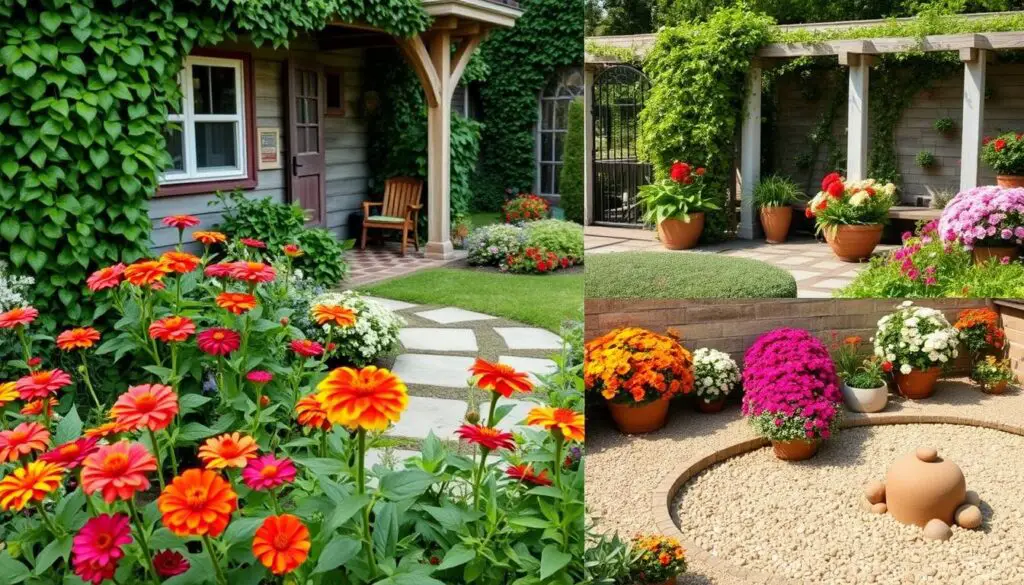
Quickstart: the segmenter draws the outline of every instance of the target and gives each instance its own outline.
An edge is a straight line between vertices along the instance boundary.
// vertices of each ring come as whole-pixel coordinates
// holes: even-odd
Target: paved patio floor
[[[366,250],[360,250],[358,246],[346,252],[345,259],[349,265],[349,274],[342,284],[342,288],[352,288],[395,277],[404,276],[423,269],[440,267],[465,258],[465,250],[456,250],[454,258],[447,260],[438,260],[425,258],[422,245],[420,251],[416,251],[410,247],[404,257],[401,254],[399,245],[393,241],[382,244],[368,244]]]
[[[585,231],[585,253],[590,254],[629,251],[660,251],[668,253],[716,253],[760,260],[784,269],[792,274],[798,285],[798,298],[818,298],[831,297],[834,291],[848,285],[859,271],[867,267],[867,262],[857,264],[839,261],[825,242],[808,237],[796,237],[784,244],[768,244],[762,240],[734,240],[689,251],[669,251],[662,247],[653,231],[640,229],[597,226],[586,226]],[[883,245],[876,248],[875,255],[887,253],[898,246]]]

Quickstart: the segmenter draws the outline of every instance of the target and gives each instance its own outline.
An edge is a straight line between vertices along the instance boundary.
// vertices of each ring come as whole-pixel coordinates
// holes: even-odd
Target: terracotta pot
[[[720,398],[709,402],[699,397],[695,401],[695,407],[700,412],[708,414],[712,414],[720,412],[724,409],[726,401],[725,397]]]
[[[996,179],[998,187],[1009,188],[1024,187],[1024,176],[1012,175],[997,175]]]
[[[1004,257],[1008,256],[1012,259],[1018,258],[1019,252],[1017,246],[977,246],[972,249],[972,256],[974,264],[982,264],[987,262],[993,258],[1000,260]]]
[[[989,394],[998,395],[1005,393],[1008,387],[1009,382],[1004,380],[991,384],[983,384],[982,389],[985,393]]]
[[[894,376],[897,387],[901,395],[909,399],[916,400],[930,397],[934,392],[935,385],[943,370],[939,367],[934,367],[926,370],[920,370],[913,367],[910,374],[902,374],[897,371]]]
[[[851,411],[856,412],[872,413],[881,411],[886,407],[888,395],[888,386],[884,383],[880,386],[876,388],[855,388],[843,382],[841,388],[845,404]]]
[[[638,434],[650,432],[660,429],[664,426],[667,418],[669,399],[660,399],[652,402],[639,405],[608,402],[608,406],[612,417],[621,433],[628,434]]]
[[[789,230],[792,220],[792,206],[777,206],[775,207],[762,207],[760,210],[760,217],[762,225],[764,229],[767,243],[773,244],[784,243],[787,239]]]
[[[842,262],[859,262],[869,258],[876,247],[881,241],[883,226],[879,224],[869,225],[842,225],[823,229],[827,241],[835,254]]]
[[[690,223],[679,219],[669,219],[658,223],[658,232],[659,238],[665,248],[673,250],[682,250],[692,248],[696,246],[703,230],[704,222],[704,212],[689,213]]]
[[[779,459],[787,461],[800,461],[808,459],[815,455],[821,442],[817,440],[807,440],[797,439],[788,441],[772,441],[772,446],[775,456]]]

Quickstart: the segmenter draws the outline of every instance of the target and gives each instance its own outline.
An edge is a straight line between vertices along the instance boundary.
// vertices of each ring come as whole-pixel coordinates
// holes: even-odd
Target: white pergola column
[[[986,72],[987,50],[971,48],[960,50],[961,59],[964,63],[964,81],[961,150],[960,189],[962,191],[978,186],[979,178],[979,163],[984,117],[985,82]]]
[[[847,178],[851,180],[861,180],[866,178],[868,147],[868,101],[870,67],[873,63],[873,56],[853,53],[839,53],[840,64],[849,65],[848,118],[847,147]]]
[[[754,199],[754,189],[760,178],[761,134],[761,99],[762,65],[756,61],[751,66],[748,75],[741,135],[741,150],[737,181],[737,190],[740,195],[740,215],[738,229],[738,237],[742,239],[755,239],[761,236],[761,228]]]
[[[594,70],[590,67],[584,66],[584,140],[585,144],[584,163],[584,203],[584,225],[591,225],[594,220],[593,197],[593,175],[594,133],[592,113],[593,109],[593,100]]]

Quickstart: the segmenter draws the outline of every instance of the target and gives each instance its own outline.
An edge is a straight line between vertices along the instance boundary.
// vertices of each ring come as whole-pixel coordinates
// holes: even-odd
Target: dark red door
[[[291,200],[307,210],[308,223],[318,225],[325,225],[326,214],[324,131],[324,107],[325,83],[322,65],[298,62],[289,60],[288,65],[288,108],[290,157],[289,194]]]

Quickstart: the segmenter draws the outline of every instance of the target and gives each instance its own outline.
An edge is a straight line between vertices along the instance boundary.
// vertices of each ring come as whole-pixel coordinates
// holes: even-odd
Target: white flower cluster
[[[399,341],[399,331],[406,323],[403,318],[379,303],[365,297],[354,291],[325,293],[315,298],[310,305],[311,309],[319,304],[343,306],[350,309],[355,313],[356,319],[354,326],[345,328],[333,327],[329,324],[323,326],[324,340],[331,330],[331,341],[338,346],[336,355],[340,358],[351,362],[359,368],[367,365],[397,349]]]
[[[915,306],[911,301],[904,301],[897,311],[879,320],[877,333],[874,339],[874,352],[876,356],[898,368],[901,373],[909,374],[913,368],[926,369],[945,364],[958,356],[959,332],[952,326],[941,312],[935,309]]]
[[[27,276],[19,276],[7,272],[8,264],[0,259],[0,312],[4,312],[14,308],[29,304],[26,297],[31,287],[35,284],[34,278]]]
[[[722,398],[729,394],[740,380],[740,370],[734,360],[727,354],[718,350],[709,348],[699,348],[693,354],[694,382],[694,389],[697,396],[709,402]]]

